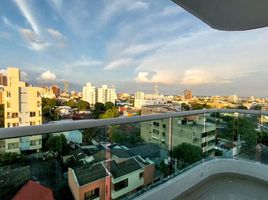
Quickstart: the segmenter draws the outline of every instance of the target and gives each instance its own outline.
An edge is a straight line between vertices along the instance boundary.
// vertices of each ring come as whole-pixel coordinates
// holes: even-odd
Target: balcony
[[[30,181],[35,182],[41,190],[53,195],[55,199],[91,199],[92,197],[100,199],[195,199],[201,195],[203,199],[213,199],[213,197],[224,197],[223,192],[234,188],[238,190],[232,193],[234,198],[247,199],[246,191],[254,190],[252,198],[265,199],[268,180],[267,172],[268,168],[268,159],[266,135],[266,125],[259,123],[261,116],[268,115],[268,112],[251,110],[242,110],[228,109],[224,110],[210,109],[130,117],[98,120],[84,120],[25,127],[20,127],[0,129],[1,149],[3,153],[9,141],[17,137],[37,136],[42,135],[42,148],[38,151],[20,149],[20,154],[0,153],[0,199],[10,199],[23,192],[34,190],[24,188],[29,186]],[[166,121],[165,141],[152,139],[153,135],[149,124],[161,122],[162,120]],[[185,153],[178,150],[178,145],[189,144],[191,148],[198,149],[201,156],[184,158]],[[242,183],[247,190],[238,189],[238,183]],[[204,140],[204,135],[217,140]],[[193,142],[193,136],[199,140],[205,142]],[[178,122],[188,120],[188,124],[179,124]],[[229,150],[237,153],[226,154]],[[196,116],[190,119],[186,116]],[[186,150],[191,153],[191,149]]]

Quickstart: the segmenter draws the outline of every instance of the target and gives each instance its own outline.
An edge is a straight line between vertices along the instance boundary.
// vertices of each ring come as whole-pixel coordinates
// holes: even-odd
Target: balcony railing
[[[268,163],[268,153],[266,156],[266,142],[268,145],[268,135],[266,131],[266,125],[260,123],[260,116],[268,116],[268,112],[253,110],[219,109],[208,109],[168,113],[100,120],[62,121],[42,125],[0,129],[0,177],[0,199],[10,199],[20,194],[27,185],[27,181],[32,180],[43,186],[51,189],[55,199],[82,199],[88,196],[97,195],[99,199],[124,198],[132,198],[152,188],[157,186],[196,165],[199,157],[184,161],[177,149],[179,145],[186,143],[199,148],[202,154],[201,158],[202,162],[216,157],[241,158]],[[116,191],[114,187],[121,187],[120,191]],[[154,122],[159,126],[150,126]],[[116,185],[111,181],[116,179]],[[22,140],[16,140],[19,136]],[[36,149],[33,144],[37,144]]]

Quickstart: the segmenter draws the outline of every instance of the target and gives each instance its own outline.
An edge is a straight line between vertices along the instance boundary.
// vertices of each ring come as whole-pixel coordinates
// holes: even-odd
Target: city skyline
[[[161,94],[175,94],[182,93],[184,89],[191,88],[196,95],[226,95],[237,94],[241,96],[268,96],[263,92],[267,83],[267,64],[268,59],[265,54],[268,50],[267,40],[268,30],[266,28],[242,32],[226,32],[213,30],[169,0],[161,0],[157,2],[150,0],[138,0],[134,1],[126,0],[75,1],[49,0],[40,2],[34,1],[11,1],[3,0],[0,4],[1,17],[0,22],[0,69],[4,69],[9,66],[19,67],[22,71],[24,80],[35,85],[47,84],[52,82],[58,84],[67,79],[70,83],[70,89],[80,90],[86,82],[93,82],[97,85],[106,84],[116,86],[118,92],[128,92],[133,93],[140,90],[147,92],[153,91],[153,85],[159,85]]]

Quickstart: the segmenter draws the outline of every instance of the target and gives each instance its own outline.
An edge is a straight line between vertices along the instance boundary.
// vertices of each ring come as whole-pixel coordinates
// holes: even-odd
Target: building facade
[[[192,99],[192,90],[184,90],[184,99]]]
[[[95,86],[91,85],[91,84],[89,81],[86,85],[86,86],[83,87],[83,92],[82,96],[83,95],[82,99],[87,102],[92,106],[94,106],[96,102],[96,90]]]
[[[88,84],[84,87],[83,88],[83,100],[88,102],[90,105],[94,106],[96,102],[99,102],[104,104],[107,102],[111,102],[115,103],[117,97],[115,88],[108,88],[108,86],[106,85],[102,85],[102,87],[96,89],[95,86],[92,86],[91,83],[86,83]]]
[[[20,70],[16,68],[7,68],[8,80],[7,85],[4,89],[4,96],[3,94],[5,111],[4,112],[4,121],[5,128],[23,126],[42,125],[42,117],[41,96],[42,88],[36,87],[32,87],[28,86],[25,82],[20,81]],[[2,147],[2,151],[20,153],[21,151],[32,150],[39,151],[42,147],[42,135],[37,135],[35,136],[30,136],[10,139],[6,139]]]
[[[214,152],[215,144],[215,132],[216,128],[215,124],[210,123],[206,122],[206,118],[202,116],[187,116],[189,117],[177,118],[173,118],[170,124],[169,119],[158,120],[146,122],[141,123],[141,136],[143,140],[147,143],[154,143],[167,150],[176,146],[182,143],[189,143],[201,147],[204,153],[209,153]],[[144,115],[169,112],[174,112],[174,109],[169,109],[168,106],[146,106],[141,108],[141,115]],[[172,134],[172,139],[170,135],[170,134]]]

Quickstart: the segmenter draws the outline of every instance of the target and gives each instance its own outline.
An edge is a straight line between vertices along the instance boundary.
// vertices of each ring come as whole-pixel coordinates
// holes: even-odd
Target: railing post
[[[167,139],[169,139],[168,146],[169,144],[168,148],[171,153],[172,150],[172,142],[173,144],[172,137],[173,137],[172,134],[172,127],[173,121],[172,123],[173,118],[169,118],[169,124],[168,128],[169,126],[168,134],[169,138]]]

